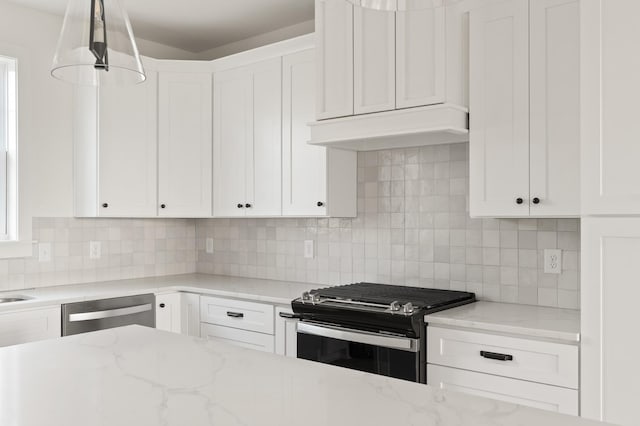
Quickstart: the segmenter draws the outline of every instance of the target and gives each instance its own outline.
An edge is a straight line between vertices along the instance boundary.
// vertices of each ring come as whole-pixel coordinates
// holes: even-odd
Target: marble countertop
[[[17,295],[29,297],[27,301],[0,304],[0,312],[14,311],[58,304],[147,293],[159,293],[175,291],[181,291],[260,301],[276,304],[289,305],[294,298],[299,297],[303,292],[322,286],[315,284],[246,278],[200,274],[185,274],[180,275],[135,279],[131,279],[83,284],[48,287],[26,290],[19,290],[0,293],[0,297],[13,296]]]
[[[425,321],[433,325],[441,325],[473,329],[484,331],[504,333],[564,341],[571,343],[580,343],[580,311],[572,310],[534,306],[480,301],[474,303],[428,315],[425,316]]]
[[[440,391],[428,386],[297,359],[284,357],[138,326],[130,326],[0,349],[0,376],[3,381],[0,392],[0,424],[27,426],[176,426],[249,425],[272,426],[385,425],[462,426],[595,426],[601,423],[453,392]]]

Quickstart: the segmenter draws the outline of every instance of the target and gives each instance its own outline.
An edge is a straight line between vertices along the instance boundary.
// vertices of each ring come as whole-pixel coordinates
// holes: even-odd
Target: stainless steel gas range
[[[292,307],[296,317],[300,319],[297,330],[297,354],[300,358],[426,384],[426,329],[423,315],[474,302],[475,293],[367,283],[358,283],[347,285],[314,290],[293,301]]]

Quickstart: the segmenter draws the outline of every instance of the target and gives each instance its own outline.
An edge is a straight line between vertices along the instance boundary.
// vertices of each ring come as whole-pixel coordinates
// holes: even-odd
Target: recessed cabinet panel
[[[283,205],[283,214],[294,216],[321,216],[326,215],[327,193],[327,148],[310,145],[310,130],[308,125],[314,118],[315,85],[314,84],[315,69],[314,50],[309,50],[283,57]]]
[[[187,73],[161,72],[159,81],[159,215],[167,217],[207,217],[211,215],[212,173],[211,175],[212,133],[212,88],[211,75],[207,73]]]
[[[61,336],[61,310],[59,305],[59,306],[13,312],[9,312],[0,314],[0,347],[8,346],[53,338],[57,338]]]
[[[99,166],[98,191],[99,195],[97,211],[101,217],[147,217],[156,215],[157,203],[157,72],[146,70],[147,80],[142,84],[129,87],[103,87],[99,89],[98,124],[98,150]]]
[[[582,164],[583,214],[594,215],[640,215],[640,149],[640,128],[637,123],[638,117],[638,100],[640,96],[640,56],[635,54],[640,33],[637,17],[640,13],[640,2],[631,0],[604,1],[585,1],[581,2],[582,34],[581,52],[582,70]]]
[[[445,99],[445,71],[446,67],[445,48],[445,7],[419,9],[408,11],[397,11],[396,16],[396,108],[403,108],[442,103]]]
[[[575,0],[532,0],[530,4],[531,55],[530,94],[531,117],[530,128],[530,180],[531,216],[578,216],[580,211],[580,25],[579,3]]]
[[[471,11],[470,18],[470,189],[470,208],[472,216],[529,216],[529,11],[528,0],[512,0],[489,5]]]
[[[355,7],[354,12],[354,114],[360,114],[391,110],[395,109],[395,14],[390,12],[361,7]]]
[[[214,74],[214,151],[213,155],[214,171],[214,200],[213,204],[214,216],[245,216],[246,191],[245,186],[247,171],[247,150],[251,143],[253,132],[253,112],[251,82],[251,73],[246,69],[235,69]]]
[[[278,216],[282,214],[282,86],[281,57],[257,64],[252,69],[253,107],[253,142],[247,151],[247,202],[249,206],[246,210],[247,216]]]
[[[317,0],[315,4],[317,69],[317,77],[316,119],[325,119],[353,115],[354,111],[354,78],[353,15],[354,7],[350,2],[342,0]]]

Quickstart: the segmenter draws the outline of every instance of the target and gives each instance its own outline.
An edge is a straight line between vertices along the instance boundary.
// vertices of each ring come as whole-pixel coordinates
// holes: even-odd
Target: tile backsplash
[[[207,219],[196,221],[197,272],[329,284],[365,281],[473,291],[480,299],[579,309],[579,219],[471,219],[468,215],[468,143],[359,153],[358,158],[358,217],[353,219]],[[563,249],[563,271],[561,275],[544,274],[543,251],[546,247]],[[314,240],[315,258],[304,258],[304,240]],[[206,254],[204,241],[208,236],[214,239],[214,254]]]
[[[39,262],[37,247],[34,243],[34,256],[27,258],[0,260],[0,291],[120,279],[145,277],[195,272],[195,225],[193,220],[161,219],[84,219],[62,218],[33,218],[33,240],[44,243],[51,243],[51,261]],[[89,241],[101,241],[101,259],[94,260],[89,257]]]

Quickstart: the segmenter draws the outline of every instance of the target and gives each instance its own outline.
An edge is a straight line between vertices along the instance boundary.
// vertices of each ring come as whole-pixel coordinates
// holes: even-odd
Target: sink
[[[7,303],[17,302],[29,300],[31,298],[20,296],[16,296],[12,297],[0,297],[0,304]]]

